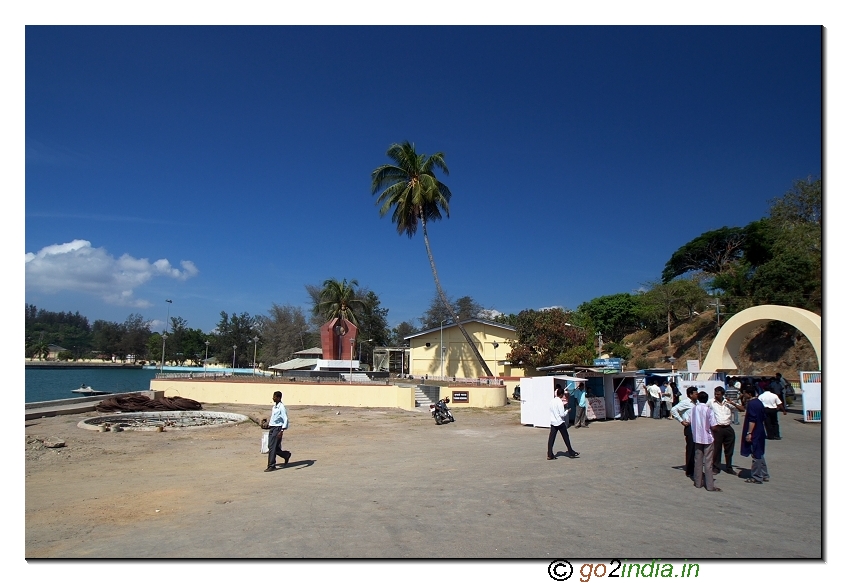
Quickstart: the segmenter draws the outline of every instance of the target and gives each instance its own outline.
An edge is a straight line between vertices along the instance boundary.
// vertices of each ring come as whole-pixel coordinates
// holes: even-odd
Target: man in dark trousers
[[[685,445],[685,472],[686,476],[692,479],[694,478],[694,456],[695,452],[694,441],[690,425],[690,410],[698,400],[698,389],[692,386],[687,388],[687,397],[681,400],[670,411],[672,418],[676,420],[683,425],[684,429]]]
[[[268,424],[269,428],[268,451],[268,462],[265,472],[269,472],[276,469],[276,463],[277,455],[283,457],[285,465],[289,463],[291,452],[281,449],[281,441],[284,430],[288,428],[288,417],[286,408],[282,402],[282,394],[279,390],[273,393],[273,400],[274,404]]]
[[[553,452],[553,446],[558,433],[561,433],[567,448],[566,457],[577,458],[580,454],[572,448],[567,428],[567,422],[570,410],[566,407],[567,401],[566,393],[560,384],[556,384],[556,392],[550,403],[550,429],[548,443],[547,460],[554,460],[556,457]]]
[[[766,439],[781,440],[778,416],[778,411],[781,410],[782,414],[786,416],[786,411],[782,399],[780,399],[776,392],[781,390],[781,385],[773,379],[772,381],[758,397],[765,409],[765,425]]]
[[[712,429],[714,439],[713,474],[719,474],[722,449],[725,453],[726,469],[727,474],[735,474],[732,463],[736,435],[731,422],[734,411],[744,411],[743,406],[725,398],[725,389],[720,386],[714,388],[714,398],[709,405],[716,415],[716,422]]]
[[[764,456],[766,435],[764,427],[765,417],[765,407],[757,396],[754,388],[748,387],[743,389],[748,398],[746,404],[746,413],[743,426],[743,435],[740,452],[742,456],[747,457],[751,455],[752,459],[751,477],[745,480],[748,483],[760,484],[769,481],[770,477]]]

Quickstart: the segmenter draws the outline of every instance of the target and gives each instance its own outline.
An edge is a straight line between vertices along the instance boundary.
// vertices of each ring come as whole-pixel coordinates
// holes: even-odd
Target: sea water
[[[82,396],[71,392],[84,384],[95,390],[116,393],[149,390],[151,381],[158,371],[154,369],[119,368],[49,369],[45,368],[26,368],[25,373],[25,403],[75,398]]]

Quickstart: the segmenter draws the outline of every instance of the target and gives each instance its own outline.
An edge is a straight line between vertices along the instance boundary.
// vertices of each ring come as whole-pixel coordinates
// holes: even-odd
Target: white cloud
[[[36,253],[25,253],[26,287],[31,290],[49,293],[65,291],[82,292],[98,296],[109,304],[139,308],[146,308],[152,304],[148,301],[134,296],[134,291],[155,276],[164,276],[183,281],[200,273],[192,261],[180,261],[181,269],[172,266],[167,259],[160,259],[152,263],[147,259],[138,259],[126,254],[118,258],[111,255],[103,248],[93,248],[90,242],[85,240],[75,240],[68,243],[47,246]]]

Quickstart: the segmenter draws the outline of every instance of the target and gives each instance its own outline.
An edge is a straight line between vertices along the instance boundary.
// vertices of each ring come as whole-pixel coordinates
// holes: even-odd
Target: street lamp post
[[[350,344],[350,372],[349,383],[352,383],[352,377],[353,357],[355,337],[351,336],[349,340]]]
[[[205,353],[204,368],[204,377],[206,374],[207,363],[208,357],[208,350],[210,343],[211,342],[207,340],[205,343],[206,349]]]
[[[162,356],[162,360],[160,368],[160,371],[163,372],[163,368],[165,359],[165,354],[166,340],[168,336],[167,332],[163,332],[162,337],[163,341]]]
[[[171,299],[165,299],[166,303],[168,303],[167,311],[166,328],[165,332],[169,332],[169,325],[170,321],[169,316],[169,309],[171,304],[173,303]]]
[[[253,371],[253,376],[255,376],[256,360],[257,356],[257,344],[259,339],[257,335],[251,339],[251,341],[254,345],[254,350]]]
[[[235,361],[237,345],[233,345],[233,359],[232,370],[232,374],[234,377],[235,367]]]
[[[498,342],[493,342],[494,354],[494,377],[497,378],[498,376],[498,368],[496,356],[496,350],[499,346]]]
[[[360,339],[359,344],[358,358],[360,362],[362,359],[362,346],[363,342],[371,342],[375,339],[369,339],[365,340],[361,340]]]

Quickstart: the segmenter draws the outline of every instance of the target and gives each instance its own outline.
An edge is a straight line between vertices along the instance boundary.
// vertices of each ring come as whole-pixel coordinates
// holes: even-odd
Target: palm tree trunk
[[[495,376],[485,362],[477,347],[468,333],[458,319],[443,290],[439,281],[435,264],[429,243],[425,218],[421,216],[420,218],[422,227],[424,241],[428,257],[432,271],[438,295],[452,318],[465,338],[478,361],[487,376],[491,377]]]

